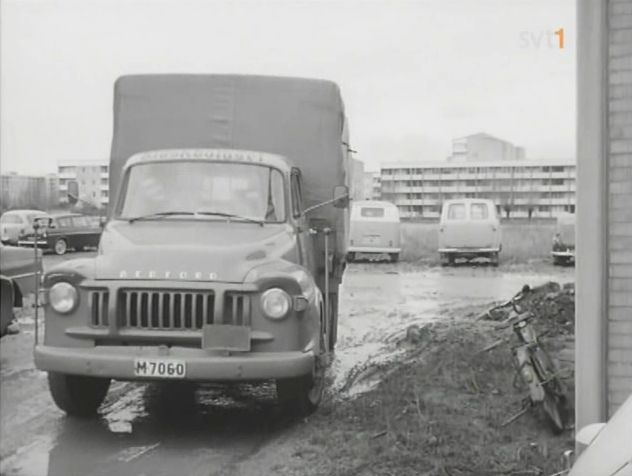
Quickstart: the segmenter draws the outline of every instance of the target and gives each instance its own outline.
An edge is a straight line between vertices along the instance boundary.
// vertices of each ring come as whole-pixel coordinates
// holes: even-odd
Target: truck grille
[[[120,322],[123,327],[141,329],[188,330],[200,330],[204,324],[213,324],[215,296],[213,292],[157,291],[122,290],[119,295],[119,310]]]
[[[89,305],[91,312],[91,325],[95,327],[108,327],[109,323],[108,309],[109,305],[109,292],[106,290],[96,290],[94,291],[90,291],[89,296]]]
[[[250,325],[250,296],[242,293],[226,293],[224,302],[223,317],[220,323],[215,316],[215,303],[216,295],[211,291],[171,291],[137,290],[122,290],[119,292],[118,307],[119,324],[124,328],[162,330],[201,330],[205,324],[217,324]]]

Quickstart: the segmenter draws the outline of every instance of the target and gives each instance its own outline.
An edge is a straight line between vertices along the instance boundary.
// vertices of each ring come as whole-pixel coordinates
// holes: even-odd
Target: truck
[[[45,327],[43,341],[34,348],[36,367],[47,372],[50,392],[57,406],[71,416],[94,415],[105,398],[112,379],[128,381],[242,382],[275,381],[280,403],[304,415],[317,409],[325,386],[324,374],[337,340],[339,289],[345,267],[349,196],[349,150],[348,126],[339,87],[328,80],[263,76],[166,74],[122,76],[114,87],[114,125],[109,174],[110,189],[113,193],[96,257],[68,260],[46,271],[43,280]]]

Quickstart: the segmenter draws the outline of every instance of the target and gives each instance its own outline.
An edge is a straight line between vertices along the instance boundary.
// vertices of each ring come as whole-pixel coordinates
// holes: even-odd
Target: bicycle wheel
[[[557,392],[556,385],[551,385],[553,382],[549,382],[543,386],[545,394],[544,400],[542,402],[542,408],[553,432],[557,434],[560,433],[566,429],[568,405],[565,395]]]

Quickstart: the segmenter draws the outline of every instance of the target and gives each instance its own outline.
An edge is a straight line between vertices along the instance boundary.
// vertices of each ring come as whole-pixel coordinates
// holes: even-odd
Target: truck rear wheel
[[[55,372],[48,372],[48,378],[49,388],[54,401],[59,408],[71,416],[84,417],[88,417],[94,415],[106,396],[110,383],[110,378],[87,377],[83,376],[71,375]]]

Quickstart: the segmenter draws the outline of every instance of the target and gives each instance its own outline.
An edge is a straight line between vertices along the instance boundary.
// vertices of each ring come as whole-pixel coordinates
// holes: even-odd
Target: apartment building
[[[59,187],[62,203],[66,202],[67,187],[68,181],[77,181],[79,188],[79,198],[86,203],[90,203],[99,208],[105,208],[109,201],[109,183],[108,166],[106,161],[76,161],[72,162],[58,163]]]
[[[364,172],[363,178],[364,182],[362,200],[381,200],[381,177],[379,172]]]
[[[439,162],[390,164],[381,166],[381,198],[396,204],[403,218],[439,218],[443,200],[458,198],[485,198],[493,200],[504,217],[554,217],[563,212],[575,212],[576,168],[573,160],[530,160],[522,159],[511,161],[506,160],[473,162],[461,161],[445,161]]]

